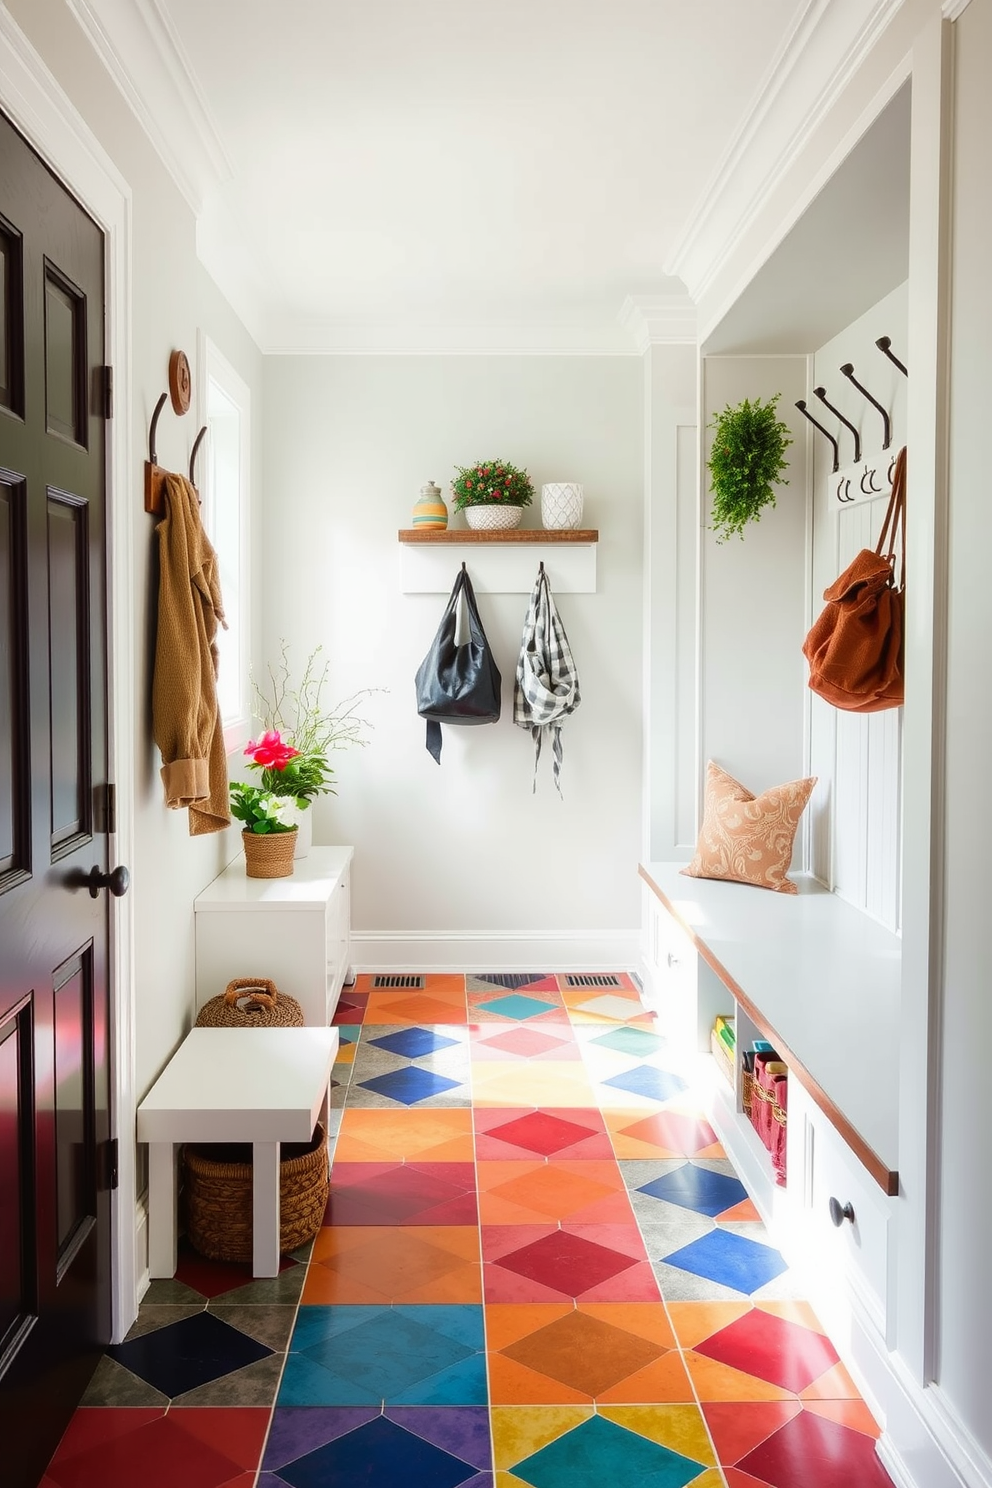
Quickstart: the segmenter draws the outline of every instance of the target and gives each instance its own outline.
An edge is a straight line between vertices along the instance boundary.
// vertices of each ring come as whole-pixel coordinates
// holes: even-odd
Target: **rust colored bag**
[[[827,604],[804,641],[803,650],[809,664],[809,687],[834,706],[845,711],[867,713],[900,706],[904,702],[903,651],[905,564],[905,509],[906,447],[897,456],[888,508],[876,550],[862,549],[841,576],[823,593]],[[895,581],[896,539],[898,526],[901,552],[901,570],[898,586]]]

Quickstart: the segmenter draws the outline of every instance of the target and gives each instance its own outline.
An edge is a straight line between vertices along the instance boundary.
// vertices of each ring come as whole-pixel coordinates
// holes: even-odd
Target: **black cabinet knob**
[[[124,865],[119,865],[109,872],[103,872],[95,865],[91,870],[87,880],[91,897],[96,898],[101,888],[107,888],[114,897],[121,897],[128,891],[130,879],[128,870]]]
[[[831,1221],[835,1227],[840,1227],[845,1220],[853,1224],[855,1220],[855,1210],[849,1201],[842,1206],[836,1197],[829,1197],[829,1209]]]

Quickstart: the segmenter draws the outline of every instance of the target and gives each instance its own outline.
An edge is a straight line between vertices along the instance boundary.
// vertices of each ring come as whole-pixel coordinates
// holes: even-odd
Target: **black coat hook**
[[[192,486],[196,487],[195,472],[195,464],[198,451],[202,442],[208,431],[208,426],[203,426],[199,431],[192,448],[189,465],[189,481]]]
[[[882,450],[889,449],[891,442],[891,425],[889,413],[884,407],[854,376],[854,367],[852,363],[845,363],[839,370],[862,394],[880,413],[883,421],[883,439]]]
[[[805,400],[797,400],[795,406],[829,441],[833,449],[833,456],[832,473],[836,473],[839,468],[839,449],[837,440],[809,413]]]
[[[908,377],[908,370],[902,361],[897,358],[891,350],[891,339],[887,335],[876,339],[875,344],[878,349],[882,351],[885,356],[896,365],[903,374]]]
[[[854,463],[860,462],[861,456],[861,441],[859,432],[854,424],[853,424],[830,403],[826,396],[824,387],[820,386],[813,389],[814,395],[819,398],[851,432],[854,439]]]

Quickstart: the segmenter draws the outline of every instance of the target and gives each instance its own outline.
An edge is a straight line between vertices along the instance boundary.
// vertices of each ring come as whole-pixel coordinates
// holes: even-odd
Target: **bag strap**
[[[880,536],[875,551],[878,556],[887,558],[894,573],[896,540],[898,527],[901,553],[900,590],[905,588],[906,505],[906,467],[907,449],[904,445],[896,458],[890,496]]]

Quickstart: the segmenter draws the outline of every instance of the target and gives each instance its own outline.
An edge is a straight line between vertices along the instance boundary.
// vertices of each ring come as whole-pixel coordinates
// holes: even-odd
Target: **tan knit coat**
[[[202,527],[197,494],[185,477],[169,474],[165,480],[165,516],[158,524],[160,567],[156,644],[153,686],[153,735],[163,757],[162,778],[169,808],[189,808],[190,836],[223,830],[230,822],[228,775],[216,686],[218,657],[215,639],[219,623],[226,628],[220,592],[217,557]]]

